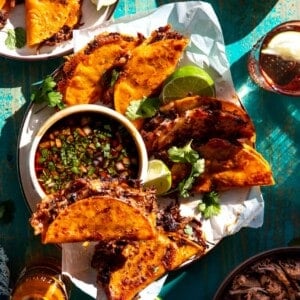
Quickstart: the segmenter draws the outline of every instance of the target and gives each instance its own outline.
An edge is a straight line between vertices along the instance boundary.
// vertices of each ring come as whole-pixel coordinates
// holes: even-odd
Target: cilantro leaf
[[[104,86],[113,87],[119,76],[120,72],[116,69],[108,69],[103,75],[101,81]]]
[[[193,234],[193,229],[191,225],[187,224],[184,228],[184,233],[189,236],[192,236]]]
[[[65,106],[62,100],[62,95],[59,91],[55,91],[56,83],[52,76],[47,76],[42,82],[40,88],[32,92],[31,97],[31,101],[34,101],[38,103],[45,103],[50,107],[57,107],[62,110]]]
[[[195,180],[197,178],[204,172],[205,164],[205,160],[203,159],[198,159],[192,164],[192,168],[190,173],[188,177],[179,183],[178,188],[179,186],[180,196],[185,198],[189,197],[189,191],[192,187]]]
[[[9,49],[13,50],[17,48],[21,48],[25,46],[26,42],[26,33],[24,28],[20,27],[16,27],[15,29],[8,29],[7,34],[7,36],[5,40],[5,44]]]
[[[193,150],[191,146],[192,142],[192,139],[188,144],[183,147],[179,148],[175,146],[171,147],[168,151],[169,158],[174,162],[191,163],[191,164],[195,163],[198,159],[199,158],[199,154],[197,151]]]
[[[113,71],[112,69],[111,80],[110,85],[111,87],[114,86],[114,85],[117,80],[119,76],[119,72],[118,71],[114,69]]]
[[[63,109],[64,107],[64,105],[62,103],[62,94],[58,92],[52,91],[48,93],[49,102],[49,106],[52,107],[56,107],[56,105],[59,109]]]
[[[159,98],[148,98],[144,98],[139,100],[135,100],[131,101],[128,107],[125,115],[126,115],[128,119],[133,120],[141,118],[149,118],[155,115],[157,112],[159,108],[160,102]]]
[[[211,218],[211,217],[219,214],[221,210],[219,195],[217,192],[213,191],[212,192],[206,193],[203,196],[202,203],[201,201],[198,205],[198,210],[202,213],[204,218],[207,219]]]
[[[191,170],[189,176],[180,182],[178,186],[180,196],[185,198],[189,197],[189,192],[192,187],[195,180],[198,177],[204,172],[205,166],[205,160],[199,157],[199,153],[193,149],[192,149],[191,145],[192,143],[192,139],[188,144],[181,148],[175,146],[171,147],[168,151],[168,155],[170,159],[174,162],[183,163],[187,163],[191,164]]]

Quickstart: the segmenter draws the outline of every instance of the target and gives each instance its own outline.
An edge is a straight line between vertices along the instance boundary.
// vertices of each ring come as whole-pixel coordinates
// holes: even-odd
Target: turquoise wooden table
[[[299,243],[300,237],[300,126],[300,99],[278,95],[264,91],[256,86],[248,76],[246,65],[247,56],[251,47],[261,35],[282,21],[299,18],[299,0],[254,0],[250,1],[230,0],[210,0],[222,27],[234,84],[237,92],[253,120],[257,131],[257,148],[272,165],[276,182],[275,186],[262,189],[265,202],[265,213],[263,226],[257,229],[246,228],[234,235],[226,238],[202,259],[183,269],[172,273],[168,278],[160,295],[162,299],[211,299],[220,283],[231,269],[247,258],[263,250]],[[30,213],[26,205],[19,182],[17,163],[17,147],[19,131],[24,114],[30,102],[31,84],[38,81],[51,72],[61,63],[61,57],[37,62],[17,61],[5,58],[0,58],[0,169],[0,246],[3,247],[9,259],[8,263],[11,273],[11,285],[15,281],[19,272],[25,263],[37,256],[58,253],[58,248],[49,246],[42,246],[34,236],[28,224]],[[120,0],[114,14],[114,18],[146,11],[168,2],[160,0]],[[89,299],[91,298],[76,288],[72,286],[71,299]]]

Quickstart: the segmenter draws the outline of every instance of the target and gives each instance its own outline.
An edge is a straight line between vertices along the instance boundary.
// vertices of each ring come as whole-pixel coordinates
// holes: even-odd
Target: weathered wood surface
[[[258,139],[257,148],[272,165],[277,185],[262,189],[265,201],[265,217],[263,227],[256,229],[243,229],[233,236],[226,238],[204,258],[182,270],[174,272],[168,279],[161,293],[162,299],[211,299],[217,288],[230,270],[245,259],[263,250],[290,245],[300,240],[300,167],[299,163],[300,135],[300,99],[272,94],[259,89],[249,78],[246,66],[247,55],[252,45],[268,30],[282,21],[299,18],[300,5],[298,0],[265,1],[257,0],[250,1],[230,0],[209,0],[216,12],[223,30],[228,57],[236,90],[242,101],[252,118],[256,127]],[[12,283],[16,278],[25,261],[35,256],[37,252],[56,253],[58,248],[41,246],[38,239],[34,238],[28,224],[29,213],[19,184],[17,162],[17,148],[19,131],[24,114],[30,102],[30,92],[32,84],[40,80],[55,69],[61,62],[61,58],[35,62],[16,61],[0,57],[0,167],[0,204],[9,203],[13,214],[10,219],[0,220],[0,244],[8,254]],[[149,10],[169,1],[120,0],[114,18]],[[91,299],[74,287],[71,299]]]

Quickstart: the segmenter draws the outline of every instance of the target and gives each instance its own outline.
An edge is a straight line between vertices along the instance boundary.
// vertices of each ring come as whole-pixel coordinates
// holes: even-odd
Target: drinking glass
[[[280,24],[270,31],[257,42],[252,49],[248,58],[248,70],[251,77],[258,85],[266,90],[272,91],[281,94],[292,96],[300,96],[300,21],[294,20]]]
[[[68,285],[61,274],[61,268],[57,265],[51,264],[47,264],[43,263],[38,265],[31,265],[24,268],[19,277],[15,286],[12,291],[11,300],[22,300],[26,299],[35,300],[68,300]]]

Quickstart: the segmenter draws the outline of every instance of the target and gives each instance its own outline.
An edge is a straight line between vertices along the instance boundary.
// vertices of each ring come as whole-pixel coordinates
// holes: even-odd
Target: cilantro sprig
[[[200,176],[204,172],[205,164],[205,159],[201,158],[198,152],[191,148],[192,140],[183,147],[179,147],[173,146],[168,151],[168,155],[170,159],[174,162],[191,164],[191,170],[189,176],[187,177],[178,184],[179,194],[182,197],[186,198],[190,196],[190,191],[196,178]]]
[[[57,107],[62,110],[65,106],[62,100],[62,94],[59,92],[55,90],[55,88],[57,84],[55,81],[52,76],[48,75],[42,82],[39,88],[32,92],[31,97],[31,101],[33,101],[39,103],[45,103],[50,107]]]
[[[217,192],[213,191],[212,191],[208,193],[204,193],[203,196],[202,200],[198,205],[198,209],[202,214],[204,218],[204,219],[208,219],[211,218],[211,217],[219,214],[221,210],[219,194]]]
[[[149,118],[153,116],[157,113],[158,110],[160,105],[160,101],[159,98],[150,98],[144,97],[143,99],[131,101],[127,109],[126,114],[127,118],[131,120],[135,120],[141,118]]]
[[[8,49],[13,50],[17,48],[19,49],[25,46],[26,44],[26,32],[24,28],[20,27],[17,27],[13,29],[9,29],[6,31],[2,31],[7,34],[7,36],[5,40],[5,45],[6,45]]]

